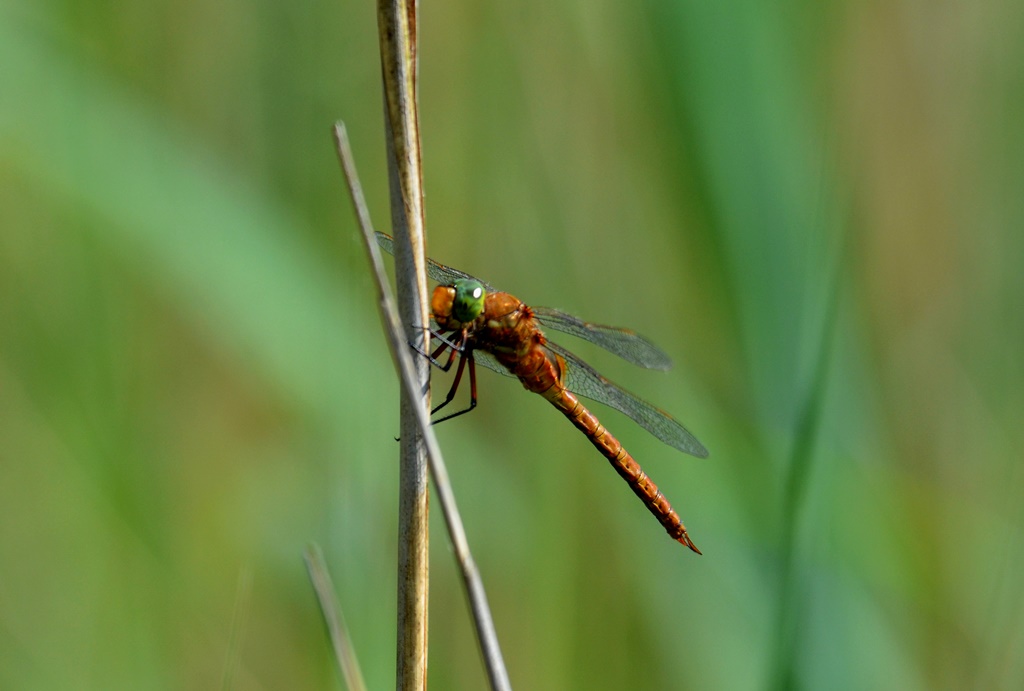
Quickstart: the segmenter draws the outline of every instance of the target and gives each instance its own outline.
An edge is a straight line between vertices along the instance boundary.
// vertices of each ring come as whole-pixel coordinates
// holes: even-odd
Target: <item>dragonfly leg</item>
[[[469,363],[471,386],[471,402],[468,408],[434,421],[430,424],[436,424],[470,411],[476,406],[476,385],[475,364],[471,354],[466,350],[464,346],[450,341],[439,334],[432,332],[443,343],[432,353],[428,353],[419,349],[415,344],[410,344],[416,351],[428,358],[431,363],[445,372],[449,371],[457,354],[462,354],[453,382],[445,399],[431,410],[431,416],[446,406],[454,399],[458,388],[468,359]],[[442,365],[438,359],[445,349],[451,348],[447,363]],[[394,439],[399,442],[400,437]]]
[[[462,355],[452,386],[445,400],[431,411],[434,414],[453,400],[465,368],[468,361],[470,377],[471,399],[469,406],[464,409],[433,421],[432,424],[436,424],[457,417],[473,410],[477,404],[477,395],[475,361],[470,351]]]
[[[435,414],[450,403],[451,403],[455,396],[461,380],[465,367],[465,356],[460,360],[455,377],[445,399],[431,410],[431,415]],[[452,350],[453,358],[456,351]],[[450,358],[449,365],[451,360]]]
[[[433,330],[430,332],[432,337],[437,339],[444,345],[460,352],[464,352],[467,335],[467,330],[463,329],[458,333],[457,337],[451,338],[446,337],[444,332],[440,330]]]
[[[431,331],[431,336],[438,339],[440,342],[439,346],[432,352],[428,352],[420,349],[416,344],[409,343],[417,352],[427,358],[430,363],[434,366],[445,372],[449,371],[454,361],[455,354],[465,352],[465,345],[466,335],[464,331],[460,334],[459,340],[452,340],[445,337],[441,332],[435,331]],[[452,349],[446,363],[442,364],[439,358],[446,349]]]

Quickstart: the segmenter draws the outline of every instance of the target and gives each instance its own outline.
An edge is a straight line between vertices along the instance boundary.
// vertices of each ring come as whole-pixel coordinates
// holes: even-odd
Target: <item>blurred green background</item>
[[[582,345],[577,350],[613,379],[677,415],[712,451],[705,462],[678,454],[617,413],[595,409],[673,501],[705,557],[673,544],[598,454],[547,404],[512,381],[483,373],[478,411],[438,429],[517,689],[1022,688],[1024,676],[1024,4],[1010,0],[968,2],[524,2],[424,3],[420,20],[422,124],[430,254],[537,303],[637,329],[665,348],[677,363],[670,374],[641,371]],[[329,135],[334,119],[346,119],[377,226],[387,229],[388,209],[375,11],[370,1],[76,2],[0,0],[0,688],[21,689],[340,688],[301,554],[308,541],[322,543],[371,689],[394,686],[397,383],[381,337],[367,269]],[[485,682],[443,523],[433,516],[430,675],[432,689],[480,689]]]

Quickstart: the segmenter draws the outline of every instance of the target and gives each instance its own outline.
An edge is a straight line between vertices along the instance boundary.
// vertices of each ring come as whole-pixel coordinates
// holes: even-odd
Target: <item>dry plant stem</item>
[[[491,688],[504,691],[511,688],[501,653],[483,585],[471,553],[443,459],[426,410],[417,406],[415,411],[417,423],[426,447],[436,492],[460,568],[470,605]],[[407,342],[403,340],[399,318],[385,276],[381,258],[359,182],[344,126],[340,121],[335,127],[336,144],[364,238],[364,243],[377,285],[380,312],[390,351],[400,376],[404,390],[410,395],[417,393],[419,384],[415,381],[413,362]]]
[[[316,593],[323,618],[327,627],[335,656],[341,674],[349,691],[366,691],[366,687],[339,603],[336,598],[334,588],[319,545],[312,544],[307,547],[304,556],[309,576]]]
[[[392,223],[395,237],[396,282],[400,317],[407,330],[406,341],[427,347],[425,330],[412,326],[427,324],[422,178],[417,105],[416,0],[378,0],[378,23],[381,57]],[[428,619],[428,491],[425,452],[415,419],[415,409],[429,410],[429,364],[423,361],[415,363],[416,390],[401,395],[401,424],[398,566],[398,618],[396,687],[402,691],[426,690]]]

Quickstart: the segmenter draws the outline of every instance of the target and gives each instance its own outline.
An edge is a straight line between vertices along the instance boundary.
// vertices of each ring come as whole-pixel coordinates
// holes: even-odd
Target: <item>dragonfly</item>
[[[435,420],[434,424],[474,410],[477,400],[475,363],[507,376],[518,378],[527,390],[541,395],[568,418],[606,458],[672,538],[699,554],[680,517],[660,490],[630,454],[580,401],[579,396],[599,402],[621,411],[661,441],[685,453],[702,458],[709,456],[706,448],[682,424],[663,411],[614,384],[570,351],[547,339],[544,328],[582,338],[634,364],[648,369],[667,370],[672,364],[667,355],[647,339],[631,330],[590,323],[554,308],[528,306],[514,296],[464,272],[428,259],[427,274],[439,284],[432,293],[430,334],[440,343],[433,352],[423,352],[432,363],[447,371],[459,355],[457,371],[445,400],[432,410],[432,416],[453,401],[465,370],[469,372],[471,394],[468,408]],[[394,255],[393,237],[377,231],[376,240],[384,251]],[[440,362],[445,351],[449,351],[447,363]]]

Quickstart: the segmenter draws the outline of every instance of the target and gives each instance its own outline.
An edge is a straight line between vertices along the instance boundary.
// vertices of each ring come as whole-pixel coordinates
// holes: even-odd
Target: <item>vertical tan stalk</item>
[[[381,56],[392,223],[395,239],[396,283],[399,314],[410,342],[427,347],[423,325],[427,324],[422,178],[417,103],[417,0],[378,0],[378,22]],[[410,400],[403,389],[401,408],[401,457],[399,501],[397,687],[401,691],[426,690],[427,668],[428,557],[428,494],[426,453],[412,406],[429,407],[428,362],[420,358],[415,361],[417,379],[421,384],[422,396]]]

